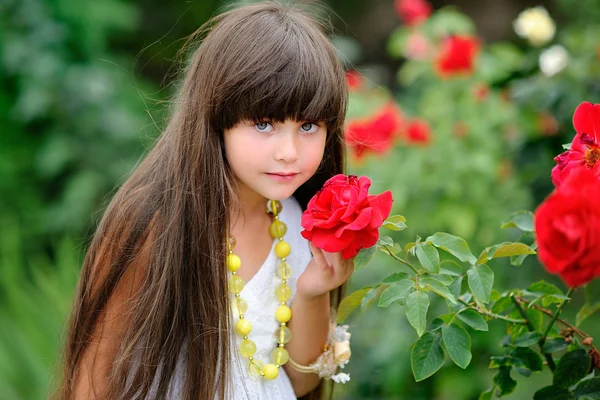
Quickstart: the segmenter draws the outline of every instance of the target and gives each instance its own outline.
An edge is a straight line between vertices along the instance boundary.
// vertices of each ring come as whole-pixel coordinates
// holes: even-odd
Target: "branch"
[[[569,300],[565,300],[561,302],[557,308],[555,313],[553,316],[542,337],[540,340],[540,344],[542,345],[545,343],[547,336],[550,332],[553,325],[558,318],[567,302],[570,301],[571,294],[572,294],[574,290],[571,286],[565,296],[569,298]]]
[[[411,264],[409,262],[402,259],[393,254],[391,250],[388,245],[383,245],[383,247],[390,256],[399,262],[411,268],[417,275],[421,273]]]
[[[494,319],[497,319],[516,324],[525,324],[528,322],[525,320],[515,319],[505,316],[497,314],[491,312],[476,306],[470,304],[459,298],[457,300],[468,308],[470,308],[481,314],[482,314]]]

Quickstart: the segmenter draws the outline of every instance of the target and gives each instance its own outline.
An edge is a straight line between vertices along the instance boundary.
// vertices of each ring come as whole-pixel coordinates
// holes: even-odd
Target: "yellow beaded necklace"
[[[271,353],[272,363],[265,364],[259,360],[255,359],[256,345],[248,336],[252,329],[252,325],[244,316],[248,307],[247,302],[241,298],[240,294],[246,282],[236,273],[242,264],[239,257],[232,253],[236,243],[234,236],[228,236],[228,244],[227,267],[232,274],[229,283],[229,292],[234,295],[232,302],[233,312],[239,317],[235,325],[235,330],[242,338],[239,349],[242,356],[248,359],[248,370],[251,375],[257,377],[262,377],[269,380],[275,379],[279,373],[279,368],[289,360],[289,355],[284,345],[291,339],[291,332],[287,325],[291,317],[291,310],[286,303],[292,297],[292,290],[287,284],[287,280],[292,276],[291,266],[285,261],[291,250],[290,245],[282,239],[287,230],[287,225],[278,219],[282,208],[281,202],[274,200],[268,200],[265,211],[274,218],[269,230],[272,237],[279,240],[274,249],[275,255],[279,258],[276,271],[277,276],[282,280],[276,289],[276,297],[280,304],[275,313],[275,317],[280,326],[275,333],[275,339],[278,345]]]

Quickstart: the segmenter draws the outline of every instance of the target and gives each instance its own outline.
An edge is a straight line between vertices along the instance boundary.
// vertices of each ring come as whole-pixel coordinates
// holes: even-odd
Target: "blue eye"
[[[257,123],[253,126],[260,132],[269,132],[273,130],[273,129],[272,125],[268,122],[264,121],[262,121]]]
[[[301,126],[302,131],[306,133],[316,133],[319,127],[316,123],[308,122],[304,123]]]

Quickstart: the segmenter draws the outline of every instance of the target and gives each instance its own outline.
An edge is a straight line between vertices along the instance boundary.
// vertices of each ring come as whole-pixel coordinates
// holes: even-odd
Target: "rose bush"
[[[342,257],[346,259],[354,257],[363,248],[374,246],[379,237],[378,229],[389,215],[393,201],[390,190],[378,195],[369,195],[368,190],[371,185],[371,181],[368,177],[338,174],[327,181],[322,188],[309,202],[306,210],[303,214],[301,222],[304,229],[301,233],[303,237],[310,241],[316,246],[330,252],[342,252]]]

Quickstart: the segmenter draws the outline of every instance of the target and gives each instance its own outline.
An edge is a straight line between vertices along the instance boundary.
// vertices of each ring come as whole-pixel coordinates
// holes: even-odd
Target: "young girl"
[[[62,399],[288,399],[303,396],[320,399],[324,390],[319,374],[300,372],[291,365],[309,365],[323,353],[330,326],[330,308],[338,305],[343,285],[354,269],[352,261],[343,261],[339,253],[327,254],[302,239],[300,220],[307,203],[328,178],[344,171],[343,128],[347,99],[345,76],[334,50],[318,26],[308,15],[293,7],[266,2],[233,9],[213,19],[198,32],[208,31],[189,63],[176,100],[172,118],[153,149],[112,199],[94,236],[84,262],[64,353],[64,382],[56,397]]]

